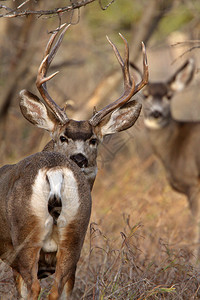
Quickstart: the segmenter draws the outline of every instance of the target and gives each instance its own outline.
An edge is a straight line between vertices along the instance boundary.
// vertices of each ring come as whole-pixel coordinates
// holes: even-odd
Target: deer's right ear
[[[55,127],[56,121],[52,113],[47,110],[46,106],[42,103],[38,97],[26,90],[22,90],[20,93],[20,101],[19,103],[21,111],[24,117],[31,123],[35,125],[40,128],[42,128],[48,131],[53,132],[53,131]]]
[[[171,90],[177,92],[177,91],[181,91],[190,83],[193,78],[195,69],[195,63],[193,58],[191,58],[187,60],[175,73],[168,81],[168,85],[170,86]]]

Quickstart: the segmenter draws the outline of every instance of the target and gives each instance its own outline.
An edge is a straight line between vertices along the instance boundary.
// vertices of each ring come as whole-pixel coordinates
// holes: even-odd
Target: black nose
[[[162,113],[160,111],[156,110],[152,112],[151,115],[152,117],[156,119],[162,117]]]
[[[79,153],[71,156],[70,155],[70,159],[74,161],[80,168],[85,167],[89,166],[88,165],[88,161],[87,159],[83,154]]]

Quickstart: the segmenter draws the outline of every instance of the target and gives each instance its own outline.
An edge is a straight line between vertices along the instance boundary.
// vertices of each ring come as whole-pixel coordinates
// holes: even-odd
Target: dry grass
[[[161,241],[157,250],[160,253],[158,259],[152,259],[145,257],[141,259],[141,251],[138,247],[140,238],[140,225],[131,226],[127,219],[126,232],[121,232],[121,242],[120,247],[116,247],[116,244],[111,241],[100,231],[96,225],[92,224],[90,228],[90,255],[80,264],[77,276],[77,283],[75,291],[75,299],[154,299],[198,299],[198,295],[199,284],[197,271],[188,263],[188,254],[182,250],[178,251],[169,248]],[[84,289],[84,295],[81,294]]]
[[[192,243],[195,230],[195,224],[188,208],[185,197],[172,191],[166,181],[163,170],[154,157],[150,156],[143,160],[138,157],[125,153],[112,162],[112,169],[104,168],[99,172],[94,191],[93,202],[93,212],[91,220],[95,222],[91,226],[85,245],[77,276],[77,282],[75,293],[78,300],[81,296],[77,291],[85,290],[83,299],[200,299],[200,279],[195,260],[194,251],[195,247]],[[82,282],[82,288],[78,286]],[[87,252],[91,253],[88,258]]]

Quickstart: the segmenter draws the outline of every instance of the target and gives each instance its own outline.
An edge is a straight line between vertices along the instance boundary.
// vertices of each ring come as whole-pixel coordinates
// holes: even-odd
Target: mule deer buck
[[[142,106],[134,100],[129,101],[148,81],[148,69],[144,44],[143,51],[144,73],[142,81],[137,86],[129,74],[129,53],[128,44],[125,38],[121,35],[125,45],[125,60],[122,59],[115,45],[108,39],[121,66],[124,82],[124,92],[121,97],[99,111],[95,111],[92,117],[85,121],[76,121],[68,118],[66,113],[53,100],[47,91],[46,82],[58,73],[47,76],[47,71],[63,39],[65,33],[69,26],[64,24],[61,28],[53,32],[47,44],[44,57],[37,74],[36,85],[43,99],[42,101],[36,96],[26,90],[20,91],[20,106],[22,113],[27,120],[33,124],[48,131],[53,139],[45,147],[43,151],[28,157],[14,165],[5,165],[0,170],[0,257],[8,263],[12,268],[18,291],[22,298],[37,299],[40,293],[40,286],[39,279],[43,278],[55,273],[55,279],[47,299],[70,298],[74,284],[76,267],[84,240],[90,217],[91,207],[91,191],[97,171],[96,159],[97,155],[97,148],[105,135],[121,131],[133,126],[139,115]]]
[[[197,224],[197,234],[195,243],[200,243],[200,153],[199,149],[200,141],[200,122],[184,121],[175,119],[172,113],[171,100],[174,96],[178,97],[177,93],[184,90],[186,86],[190,83],[193,78],[195,68],[194,59],[189,59],[165,82],[149,82],[142,92],[143,100],[144,123],[147,131],[147,135],[152,146],[154,152],[161,161],[165,169],[168,181],[173,189],[186,195],[188,200],[189,206]],[[197,254],[199,260],[200,258],[200,247],[197,247],[198,249]],[[190,110],[190,99],[188,99],[188,110]]]

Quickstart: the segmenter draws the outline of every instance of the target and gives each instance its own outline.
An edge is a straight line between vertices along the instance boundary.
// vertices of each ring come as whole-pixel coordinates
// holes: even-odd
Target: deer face
[[[142,92],[143,99],[144,121],[146,127],[150,129],[159,129],[163,128],[169,124],[172,118],[171,113],[171,103],[170,99],[173,97],[176,92],[181,91],[188,85],[192,78],[194,73],[194,60],[190,59],[179,69],[175,73],[168,81],[164,82],[148,83]]]
[[[77,163],[80,168],[85,168],[89,167],[93,165],[93,161],[95,161],[97,154],[97,147],[99,143],[99,140],[97,136],[94,132],[92,127],[88,121],[81,121],[69,120],[66,126],[60,128],[57,132],[55,136],[54,145],[54,150],[62,153]]]
[[[143,103],[144,111],[144,122],[146,127],[153,129],[157,129],[165,127],[169,122],[171,117],[170,108],[170,100],[172,96],[172,94],[170,90],[166,84],[162,83],[152,83],[148,85],[147,85],[145,89],[142,94],[144,99]]]
[[[74,161],[82,170],[86,176],[92,180],[94,180],[96,176],[97,170],[96,163],[97,153],[97,149],[100,142],[99,138],[95,132],[94,128],[90,125],[88,121],[80,121],[70,120],[67,124],[63,126],[58,126],[56,131],[53,135],[53,151],[59,152],[65,155],[70,159]]]

